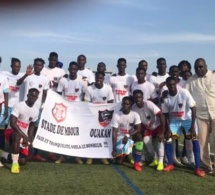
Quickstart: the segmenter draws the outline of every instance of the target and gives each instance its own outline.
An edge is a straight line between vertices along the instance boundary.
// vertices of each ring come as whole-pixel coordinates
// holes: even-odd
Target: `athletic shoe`
[[[157,170],[158,171],[162,171],[164,168],[164,164],[163,163],[159,163],[158,161]]]
[[[178,166],[182,166],[183,167],[184,166],[178,158],[173,158],[173,163]]]
[[[4,166],[0,160],[0,168]]]
[[[174,167],[173,165],[169,164],[163,169],[163,171],[168,172],[173,171]]]
[[[181,158],[181,162],[186,165],[189,165],[189,162],[187,157],[185,156]]]
[[[57,164],[59,164],[64,162],[65,160],[66,159],[62,156],[56,161],[54,162]]]
[[[143,170],[142,169],[140,165],[138,164],[140,163],[134,163],[134,169],[139,172]]]
[[[204,169],[205,173],[210,174],[214,173],[213,172],[213,169],[207,166],[204,166]]]
[[[13,165],[12,163],[11,169],[11,173],[18,174],[20,172],[20,168],[18,163],[14,163]]]
[[[57,161],[58,160],[55,156],[54,153],[49,153],[48,158],[53,161]]]
[[[157,166],[158,165],[158,161],[159,160],[155,159],[148,165],[151,167]]]
[[[109,165],[109,161],[106,159],[101,159],[101,162],[106,165]]]
[[[46,162],[46,159],[44,158],[39,154],[35,155],[33,155],[31,159],[32,160],[41,161],[42,162]]]
[[[79,164],[83,164],[83,161],[78,157],[76,157],[75,160],[76,163]]]
[[[92,159],[87,159],[86,164],[90,165],[94,162],[93,161]]]
[[[205,177],[205,172],[198,168],[197,169],[196,168],[194,172],[197,176],[201,177]]]

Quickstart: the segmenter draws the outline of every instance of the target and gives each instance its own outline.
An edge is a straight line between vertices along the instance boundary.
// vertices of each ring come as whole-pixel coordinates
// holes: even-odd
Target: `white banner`
[[[119,109],[119,105],[113,104],[101,104],[103,105],[89,103],[85,102],[69,102],[65,100],[59,95],[53,91],[49,90],[47,96],[44,106],[37,132],[33,144],[34,147],[43,150],[51,152],[73,156],[92,158],[112,158],[111,151],[112,153],[112,129],[110,126],[110,124],[114,110]]]

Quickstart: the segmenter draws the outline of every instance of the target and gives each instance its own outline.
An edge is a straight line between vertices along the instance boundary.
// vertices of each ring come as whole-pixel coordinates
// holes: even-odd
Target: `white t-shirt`
[[[135,103],[132,108],[132,109],[140,115],[140,118],[142,123],[146,129],[154,130],[155,129],[160,125],[160,121],[158,116],[161,112],[161,111],[155,104],[150,101],[144,100],[144,106],[141,108],[139,108]]]
[[[162,76],[161,75],[153,76],[152,74],[149,80],[150,83],[151,81],[152,85],[153,83],[156,89],[157,93],[160,93],[159,85],[163,82],[167,81],[165,80],[170,76],[167,72],[166,74]]]
[[[139,114],[131,110],[129,114],[125,115],[122,111],[114,112],[111,124],[112,127],[117,128],[118,128],[117,136],[117,140],[123,139],[125,136],[125,135],[134,130],[134,125],[142,124],[141,123],[141,122]]]
[[[178,87],[177,88],[177,93],[175,96],[171,96],[168,94],[167,98],[164,99],[164,103],[161,104],[162,112],[165,113],[169,113],[170,115],[170,119],[186,120],[191,119],[191,110],[190,108],[194,107],[196,104],[193,98],[188,90]]]
[[[97,104],[104,104],[108,102],[109,101],[114,99],[113,93],[111,87],[109,85],[103,84],[103,87],[100,89],[96,88],[94,83],[92,86],[88,86],[86,90],[85,97],[85,101],[91,102]]]
[[[78,77],[74,80],[69,79],[71,78],[64,78],[64,77],[60,79],[57,89],[57,93],[58,92],[62,93],[66,100],[67,99],[69,101],[82,101],[83,97],[83,95],[85,92],[85,86],[81,77]]]
[[[8,105],[9,107],[13,107],[14,105],[20,101],[20,86],[18,86],[16,85],[18,78],[19,80],[22,76],[23,78],[24,73],[19,73],[16,75],[12,74],[12,72],[10,71],[1,71],[0,73],[6,76],[8,80],[9,84],[9,86]]]
[[[158,94],[156,93],[155,86],[151,83],[147,81],[143,82],[145,83],[140,84],[139,85],[137,80],[135,83],[134,81],[131,87],[132,94],[133,92],[133,91],[138,89],[142,91],[143,92],[144,100],[153,99],[158,97]]]
[[[0,77],[0,103],[3,103],[5,101],[4,97],[4,93],[9,93],[9,83],[7,77],[5,75],[1,74]]]
[[[150,81],[151,74],[149,74],[147,73],[145,77],[146,82],[147,81]],[[136,80],[137,82],[137,78],[136,75],[132,75],[132,76],[135,82]]]
[[[182,79],[181,78],[178,84],[181,88],[185,88],[185,86],[187,82],[186,80]]]
[[[59,80],[66,74],[64,70],[60,68],[56,67],[54,68],[44,67],[41,72],[41,74],[45,75],[45,77],[46,75],[49,81],[49,87],[55,91],[56,91],[56,88],[53,88],[52,80],[53,81],[57,83],[59,83]]]
[[[133,80],[132,76],[131,76],[127,74],[123,76],[118,75],[114,76],[111,76],[110,80],[110,84],[112,88],[114,96],[114,99],[115,103],[118,103],[122,101],[123,97],[130,95],[130,89],[132,84],[134,80]]]
[[[30,107],[28,106],[25,101],[23,101],[14,105],[13,109],[11,114],[17,117],[17,124],[24,134],[28,135],[28,131],[29,125],[31,122],[36,122],[39,114],[39,109],[35,107],[36,106]]]
[[[83,81],[85,81],[86,88],[88,85],[89,82],[90,84],[94,82],[95,82],[95,78],[93,72],[87,68],[83,69],[85,70],[78,70],[77,75],[81,77],[82,77]]]
[[[23,83],[25,88],[24,93],[24,97],[23,101],[27,100],[27,96],[29,89],[34,88],[38,89],[40,93],[39,94],[37,101],[35,102],[35,106],[39,109],[41,106],[42,102],[43,90],[48,90],[49,88],[48,84],[49,82],[48,78],[44,75],[40,74],[40,75],[31,74],[33,75],[29,75],[24,81],[24,83]]]

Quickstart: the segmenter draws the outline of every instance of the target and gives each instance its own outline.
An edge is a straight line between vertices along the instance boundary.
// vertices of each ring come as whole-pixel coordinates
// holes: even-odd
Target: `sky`
[[[83,54],[87,57],[87,62],[86,67],[95,70],[99,62],[105,62],[107,66],[108,71],[116,72],[117,59],[122,57],[127,60],[127,73],[134,74],[140,60],[146,60],[148,63],[148,74],[156,70],[156,61],[160,56],[166,59],[168,67],[172,65],[177,65],[182,60],[188,60],[193,65],[196,59],[200,57],[205,59],[209,69],[215,69],[214,62],[215,24],[214,26],[215,10],[215,1],[211,0],[198,1],[196,0],[182,0],[178,1],[166,0],[81,0],[77,1],[69,0],[20,0],[0,1],[0,55],[2,59],[0,70],[10,70],[10,60],[12,56],[20,59],[22,63],[22,71],[25,71],[27,65],[32,64],[34,59],[38,57],[44,59],[47,67],[49,53],[53,51],[57,52],[59,56],[59,60],[63,62],[65,71],[68,67],[70,61],[76,61],[78,55]]]

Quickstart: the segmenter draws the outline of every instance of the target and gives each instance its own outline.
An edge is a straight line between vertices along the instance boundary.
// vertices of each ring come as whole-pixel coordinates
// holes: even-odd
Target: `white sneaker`
[[[181,162],[186,165],[189,165],[189,162],[187,157],[185,156],[181,158]]]
[[[0,160],[0,168],[4,166],[1,162]]]
[[[181,163],[180,159],[176,158],[173,158],[173,163],[178,166],[185,166]]]

